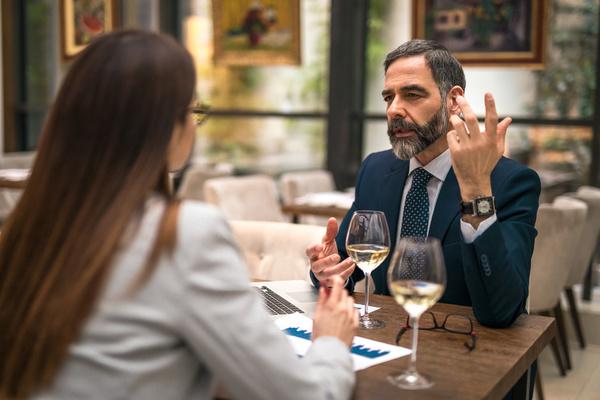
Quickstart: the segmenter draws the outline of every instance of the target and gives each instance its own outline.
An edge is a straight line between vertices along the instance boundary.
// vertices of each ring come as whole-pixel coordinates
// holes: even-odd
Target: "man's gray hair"
[[[450,52],[447,48],[437,42],[430,40],[418,39],[414,39],[404,43],[389,53],[388,53],[384,62],[384,72],[386,72],[391,64],[395,61],[400,58],[423,55],[441,94],[443,99],[453,86],[460,86],[464,91],[466,84],[463,68],[458,61]]]

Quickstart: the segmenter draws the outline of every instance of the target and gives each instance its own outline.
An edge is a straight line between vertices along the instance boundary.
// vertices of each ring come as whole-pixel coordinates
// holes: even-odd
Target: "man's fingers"
[[[313,272],[320,280],[319,274],[323,273],[327,268],[334,267],[338,264],[340,260],[340,256],[338,254],[335,254],[319,259],[311,263],[311,268]],[[324,276],[325,279],[328,276]]]
[[[354,264],[350,258],[348,258],[343,261],[332,266],[328,266],[320,271],[324,277],[328,277],[334,275],[341,275],[345,272],[350,268],[353,268]]]
[[[319,244],[315,244],[308,247],[307,247],[305,252],[307,256],[310,260],[312,262],[317,260],[319,255],[323,250],[323,245]]]
[[[512,118],[508,117],[506,118],[505,118],[498,124],[497,129],[497,134],[500,135],[505,135],[507,131],[508,128],[512,122]]]
[[[447,141],[451,152],[456,150],[459,148],[459,144],[457,136],[457,132],[454,130],[452,130],[447,133]]]
[[[457,102],[462,112],[466,125],[468,129],[468,133],[473,136],[478,137],[479,131],[479,127],[477,118],[470,105],[463,96],[457,96]],[[455,125],[455,129],[458,130]]]
[[[460,119],[457,115],[452,115],[450,118],[450,122],[454,129],[456,139],[458,143],[466,143],[469,139],[469,135],[467,132],[464,121]]]
[[[486,93],[484,98],[486,110],[485,123],[486,136],[493,138],[497,135],[498,120],[498,115],[497,113],[494,99],[491,93]]]
[[[512,122],[512,120],[509,116],[501,121],[498,125],[497,129],[496,142],[499,154],[504,154],[505,148],[505,140],[508,127]]]
[[[344,282],[350,277],[353,272],[355,268],[355,264],[352,262],[346,269],[339,274],[342,279]]]
[[[337,220],[334,218],[329,218],[327,222],[326,228],[326,232],[322,240],[322,243],[328,243],[334,241],[338,231],[338,227]]]

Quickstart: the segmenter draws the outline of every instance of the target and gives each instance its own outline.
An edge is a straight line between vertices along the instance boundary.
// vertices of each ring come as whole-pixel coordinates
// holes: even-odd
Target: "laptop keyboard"
[[[279,315],[297,313],[303,313],[303,311],[290,302],[285,299],[269,288],[265,286],[255,288],[262,296],[267,307],[269,311],[272,315]]]

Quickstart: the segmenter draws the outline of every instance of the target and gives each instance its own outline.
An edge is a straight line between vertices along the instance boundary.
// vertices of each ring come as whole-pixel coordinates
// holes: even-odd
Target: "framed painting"
[[[115,26],[115,0],[61,0],[61,29],[63,58],[68,59],[73,57],[78,53],[97,35],[113,30]]]
[[[436,40],[449,49],[463,64],[482,65],[525,66],[539,68],[543,66],[546,24],[546,0],[413,0],[413,37]]]
[[[300,64],[300,0],[270,0],[266,1],[250,0],[212,0],[214,50],[213,57],[215,64],[226,65],[281,65]]]

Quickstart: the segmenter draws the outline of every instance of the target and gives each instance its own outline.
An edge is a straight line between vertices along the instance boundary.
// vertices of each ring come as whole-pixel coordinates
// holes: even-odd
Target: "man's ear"
[[[455,86],[450,89],[447,95],[447,108],[450,115],[460,115],[461,111],[456,100],[457,96],[464,96],[464,90],[459,86]]]

